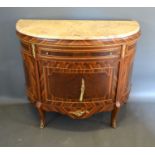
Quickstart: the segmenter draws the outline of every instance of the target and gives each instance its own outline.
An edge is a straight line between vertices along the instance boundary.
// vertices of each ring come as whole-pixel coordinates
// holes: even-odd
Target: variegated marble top
[[[140,29],[138,22],[134,21],[122,21],[102,20],[37,20],[21,19],[17,21],[16,28],[17,31],[23,34],[38,38],[57,39],[78,40],[87,40],[100,39],[104,39],[123,38],[132,35],[138,32]]]

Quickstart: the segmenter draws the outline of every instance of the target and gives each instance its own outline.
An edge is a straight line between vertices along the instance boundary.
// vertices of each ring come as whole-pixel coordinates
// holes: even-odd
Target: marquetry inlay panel
[[[17,31],[17,35],[19,36],[21,43],[21,50],[24,62],[25,76],[27,88],[27,96],[33,104],[38,110],[40,118],[40,126],[44,128],[45,122],[45,111],[58,112],[69,116],[75,119],[80,119],[87,118],[98,112],[112,111],[111,122],[112,127],[116,127],[116,115],[120,107],[127,101],[131,86],[131,79],[134,57],[136,49],[136,43],[140,35],[140,29],[139,24],[135,21],[78,21],[44,20],[19,20],[16,25]]]

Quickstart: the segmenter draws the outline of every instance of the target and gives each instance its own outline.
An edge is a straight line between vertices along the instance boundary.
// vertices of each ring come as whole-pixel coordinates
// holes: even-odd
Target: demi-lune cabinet
[[[16,31],[21,43],[21,52],[23,60],[27,90],[27,95],[30,101],[38,110],[40,118],[40,128],[44,127],[46,123],[45,118],[45,112],[49,111],[58,112],[69,116],[75,119],[82,119],[87,118],[98,112],[103,112],[107,111],[111,112],[111,123],[112,127],[116,128],[116,116],[120,108],[127,100],[131,86],[131,76],[133,63],[136,47],[136,42],[140,35],[140,25],[135,21],[127,21],[81,20],[21,20],[16,23]]]

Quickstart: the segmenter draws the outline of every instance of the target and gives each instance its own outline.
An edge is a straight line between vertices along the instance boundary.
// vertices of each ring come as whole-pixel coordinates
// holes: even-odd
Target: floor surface
[[[88,119],[80,120],[74,120],[66,116],[61,115],[56,113],[47,113],[47,119],[48,125],[46,128],[42,129],[39,128],[38,114],[36,110],[29,104],[25,104],[3,105],[0,106],[0,146],[155,146],[155,103],[146,99],[136,102],[130,101],[124,106],[122,108],[118,116],[118,125],[116,129],[114,129],[109,126],[110,118],[110,113],[103,113],[97,114],[92,117]]]

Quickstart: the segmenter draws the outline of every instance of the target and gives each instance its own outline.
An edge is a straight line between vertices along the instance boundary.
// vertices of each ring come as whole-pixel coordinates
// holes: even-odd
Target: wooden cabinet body
[[[57,37],[43,37],[35,36],[21,32],[19,27],[17,27],[17,34],[20,39],[22,49],[21,51],[23,59],[27,89],[27,95],[32,104],[38,109],[40,116],[40,124],[43,128],[45,124],[45,111],[58,112],[69,116],[76,119],[81,119],[89,117],[98,112],[111,111],[112,113],[111,123],[113,127],[116,127],[116,115],[119,109],[127,100],[131,86],[131,76],[133,63],[136,47],[136,42],[140,35],[140,31],[138,30],[132,34],[122,37],[102,38],[92,38],[76,37],[76,35],[69,35],[70,38],[55,36]],[[18,26],[24,21],[20,21],[16,24]]]

